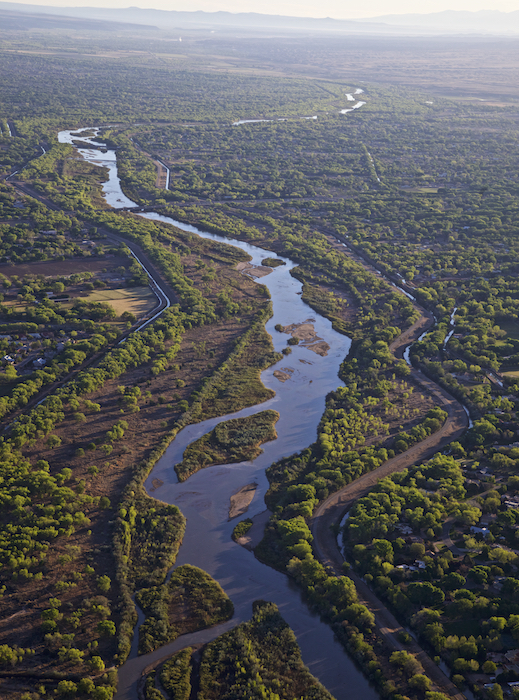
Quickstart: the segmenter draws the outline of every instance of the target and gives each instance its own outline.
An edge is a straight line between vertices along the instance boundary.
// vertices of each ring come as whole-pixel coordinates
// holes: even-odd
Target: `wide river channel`
[[[379,696],[335,639],[332,630],[309,610],[295,584],[286,576],[260,563],[252,553],[232,541],[231,534],[237,520],[228,521],[230,496],[244,486],[253,482],[258,485],[246,517],[253,517],[265,510],[264,496],[268,486],[265,471],[269,465],[281,458],[301,451],[315,441],[327,394],[342,384],[338,376],[339,365],[349,352],[351,342],[348,338],[335,332],[328,320],[315,313],[301,298],[302,284],[289,274],[296,264],[286,258],[281,258],[287,264],[275,268],[270,274],[257,280],[268,288],[272,298],[273,316],[265,325],[278,352],[286,346],[289,335],[273,330],[276,323],[285,326],[306,321],[312,324],[318,337],[329,345],[327,353],[324,357],[303,346],[293,346],[291,354],[261,374],[262,382],[277,393],[267,402],[235,413],[188,426],[181,431],[155,466],[145,483],[148,494],[168,503],[178,505],[187,519],[186,531],[175,566],[188,563],[202,568],[220,583],[233,602],[235,611],[232,621],[210,629],[186,635],[150,654],[137,656],[135,638],[130,657],[120,670],[117,700],[136,699],[138,681],[144,668],[190,644],[206,642],[251,617],[253,600],[262,599],[276,603],[281,613],[296,635],[304,661],[311,671],[338,700],[376,700]],[[250,415],[269,408],[276,410],[280,416],[276,426],[278,439],[264,445],[264,452],[252,462],[215,466],[201,470],[183,483],[178,483],[173,466],[180,461],[187,445],[211,430],[216,424],[230,418]],[[137,206],[121,192],[115,152],[98,150],[102,144],[90,140],[98,129],[59,132],[59,142],[72,144],[74,139],[93,144],[96,148],[78,148],[79,153],[89,162],[109,170],[109,180],[102,186],[106,201],[114,208]],[[252,265],[259,265],[265,257],[280,257],[270,251],[236,240],[208,233],[156,213],[145,213],[144,218],[171,224],[185,231],[237,247],[250,255]],[[287,379],[283,382],[273,375],[279,369]]]

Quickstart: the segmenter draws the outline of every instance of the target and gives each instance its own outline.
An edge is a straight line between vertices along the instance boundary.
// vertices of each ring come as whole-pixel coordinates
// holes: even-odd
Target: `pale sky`
[[[519,0],[433,0],[421,0],[418,8],[415,0],[365,0],[361,3],[353,0],[321,0],[317,3],[313,0],[244,0],[180,0],[138,0],[133,7],[191,11],[200,10],[211,12],[222,10],[235,13],[242,12],[256,12],[266,14],[318,17],[330,17],[341,19],[371,17],[380,15],[410,13],[428,13],[446,10],[465,10],[469,11],[496,10],[507,12],[519,10]],[[34,0],[22,4],[47,5],[58,7],[91,7],[120,8],[129,7],[131,0],[83,0],[79,2],[72,0]]]

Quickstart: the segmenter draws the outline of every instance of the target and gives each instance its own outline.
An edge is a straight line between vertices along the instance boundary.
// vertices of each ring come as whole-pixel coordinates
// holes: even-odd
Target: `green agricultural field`
[[[86,297],[86,301],[93,302],[104,302],[110,304],[115,310],[118,316],[126,312],[132,313],[138,318],[150,311],[157,305],[157,299],[150,287],[133,287],[135,288],[121,289],[97,290]]]

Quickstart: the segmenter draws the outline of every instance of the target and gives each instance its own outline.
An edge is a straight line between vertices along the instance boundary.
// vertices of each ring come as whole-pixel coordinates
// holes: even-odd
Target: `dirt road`
[[[468,418],[461,404],[444,390],[417,370],[411,368],[411,375],[424,391],[429,393],[440,407],[447,412],[447,419],[440,430],[405,452],[389,460],[373,472],[367,473],[330,496],[315,510],[311,525],[316,556],[322,564],[329,567],[338,575],[345,575],[342,569],[343,559],[338,547],[334,527],[357,500],[370,492],[380,479],[428,459],[464,433],[468,426]],[[374,613],[376,627],[390,648],[397,650],[404,649],[415,655],[438,690],[458,700],[466,698],[415,641],[405,646],[398,640],[398,633],[405,631],[396,619],[359,576],[352,572],[347,573],[355,584],[360,602],[364,604]],[[390,349],[396,357],[402,357],[406,347],[432,324],[432,316],[420,309],[422,317],[390,345]]]

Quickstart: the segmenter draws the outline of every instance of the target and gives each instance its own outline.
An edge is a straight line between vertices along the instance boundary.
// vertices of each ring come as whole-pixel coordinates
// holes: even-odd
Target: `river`
[[[350,339],[335,332],[329,321],[312,310],[301,299],[302,284],[289,274],[295,263],[272,252],[244,242],[208,233],[156,213],[140,214],[149,219],[167,223],[200,236],[238,247],[249,254],[253,265],[259,265],[265,257],[278,257],[286,263],[257,281],[267,286],[272,297],[273,317],[265,324],[277,351],[285,347],[289,335],[275,331],[274,326],[308,322],[312,324],[318,337],[330,346],[324,357],[301,345],[292,346],[292,353],[262,373],[262,382],[277,394],[265,403],[225,416],[189,426],[181,431],[155,466],[145,483],[147,492],[163,501],[179,506],[187,519],[186,531],[175,566],[186,563],[200,566],[218,581],[233,601],[235,613],[231,621],[215,628],[185,636],[151,654],[136,658],[134,644],[131,657],[119,670],[120,679],[117,700],[136,698],[136,686],[142,670],[151,663],[189,644],[208,641],[224,631],[251,617],[253,601],[260,598],[274,602],[296,635],[304,661],[313,673],[338,700],[361,697],[365,700],[375,700],[378,695],[335,639],[331,630],[305,604],[298,589],[288,577],[260,563],[252,553],[231,541],[231,533],[237,521],[227,521],[230,496],[244,485],[254,482],[259,486],[246,516],[252,517],[265,510],[264,495],[268,486],[265,470],[272,462],[307,448],[316,438],[318,424],[324,410],[326,394],[342,384],[338,377],[338,370],[351,345]],[[183,483],[178,483],[173,467],[181,459],[185,447],[220,422],[233,417],[249,415],[271,407],[281,415],[277,424],[278,439],[264,445],[264,452],[255,461],[203,469]],[[110,178],[102,187],[106,201],[115,208],[137,206],[120,191],[115,151],[101,152],[93,148],[78,148],[80,154],[91,163],[109,169]],[[60,143],[89,142],[87,134],[96,135],[97,129],[59,132]],[[274,376],[274,370],[281,370],[288,378],[283,383]],[[164,483],[156,491],[151,483],[158,479]]]

